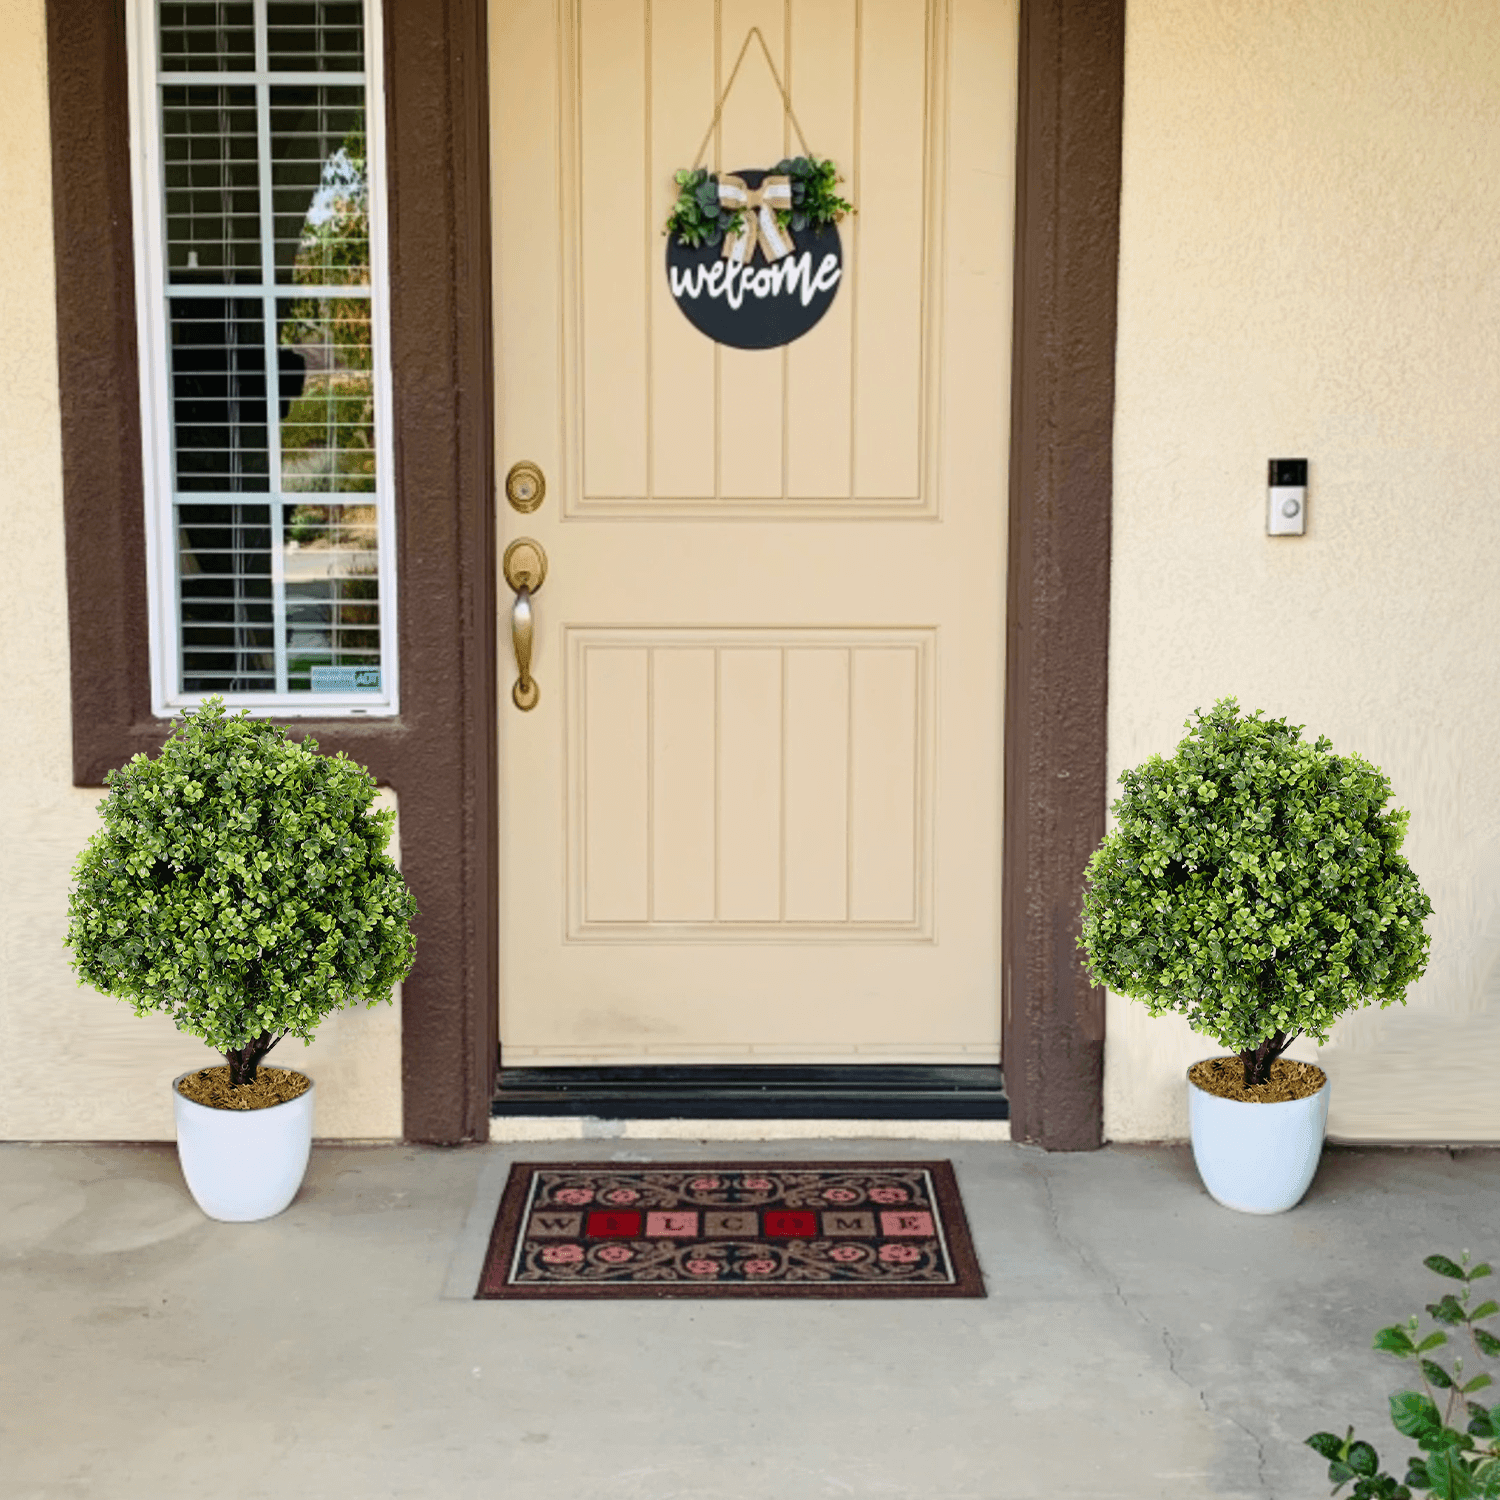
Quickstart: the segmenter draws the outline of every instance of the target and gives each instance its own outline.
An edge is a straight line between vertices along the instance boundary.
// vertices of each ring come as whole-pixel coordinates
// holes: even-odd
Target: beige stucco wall
[[[1330,1070],[1332,1138],[1500,1139],[1500,594],[1500,187],[1494,123],[1500,119],[1500,7],[1491,0],[1129,0],[1127,23],[1109,726],[1110,799],[1120,770],[1177,745],[1191,711],[1226,695],[1302,724],[1383,767],[1412,817],[1406,852],[1434,903],[1432,963],[1405,1006],[1344,1017],[1319,1059]],[[1220,1048],[1111,995],[1106,1019],[1106,1134],[1118,1140],[1185,1135],[1184,1066]],[[1265,536],[1265,464],[1271,456],[1307,456],[1312,467],[1307,536]]]
[[[0,0],[0,203],[5,204],[6,232],[0,239],[0,578],[0,655],[6,682],[6,710],[0,721],[0,1139],[167,1140],[175,1138],[169,1082],[179,1072],[219,1060],[201,1041],[177,1032],[164,1017],[136,1018],[129,1004],[79,986],[63,944],[71,866],[99,822],[95,809],[103,791],[72,786],[68,634],[55,333],[50,169],[43,0]],[[339,1012],[323,1024],[310,1048],[290,1038],[269,1061],[305,1069],[318,1085],[316,1136],[334,1138],[390,1138],[400,1136],[400,988],[392,1005]],[[381,805],[396,805],[392,793],[382,788]]]

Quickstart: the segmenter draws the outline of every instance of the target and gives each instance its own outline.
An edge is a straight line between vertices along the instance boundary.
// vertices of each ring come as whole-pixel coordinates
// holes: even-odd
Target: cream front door
[[[549,572],[534,598],[536,707],[516,709],[510,589],[500,584],[501,1043],[506,1064],[997,1062],[999,1054],[999,868],[1017,0],[493,0],[490,41],[498,466],[534,461],[547,482],[541,507],[522,515],[497,496],[499,548],[528,536],[545,550]],[[673,304],[663,258],[676,169],[690,165],[751,26],[764,35],[811,151],[837,161],[856,212],[841,224],[845,273],[828,313],[809,334],[782,348],[747,352],[712,343]],[[800,149],[764,55],[750,47],[704,158],[721,171],[765,168]]]

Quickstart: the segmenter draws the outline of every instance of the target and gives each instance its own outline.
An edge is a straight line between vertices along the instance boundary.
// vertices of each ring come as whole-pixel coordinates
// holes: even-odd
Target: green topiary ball
[[[1120,778],[1125,793],[1112,807],[1117,823],[1087,863],[1081,943],[1092,981],[1145,1003],[1153,1016],[1176,1010],[1200,1033],[1243,1055],[1265,1048],[1273,1057],[1300,1033],[1323,1044],[1339,1015],[1377,999],[1383,1007],[1399,1000],[1425,970],[1431,940],[1421,926],[1433,907],[1400,851],[1410,814],[1384,808],[1392,793],[1388,777],[1357,755],[1335,755],[1326,737],[1306,745],[1300,726],[1240,713],[1233,697],[1186,723],[1190,731],[1169,760],[1158,755]]]
[[[80,982],[133,1003],[136,1014],[165,1011],[177,1026],[225,1054],[249,1082],[259,1057],[286,1034],[309,1043],[319,1021],[337,1008],[392,999],[391,988],[409,974],[415,953],[413,896],[385,851],[395,813],[368,811],[377,791],[372,775],[343,755],[323,757],[310,737],[298,743],[270,721],[225,716],[223,698],[209,697],[196,715],[186,711],[155,760],[140,753],[105,778],[109,791],[98,807],[104,823],[76,861],[66,937]]]

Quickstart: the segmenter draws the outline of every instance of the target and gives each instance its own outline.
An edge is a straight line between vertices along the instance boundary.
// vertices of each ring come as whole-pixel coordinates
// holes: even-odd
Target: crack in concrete
[[[1075,1256],[1090,1276],[1107,1287],[1121,1306],[1148,1328],[1156,1326],[1144,1312],[1133,1305],[1120,1284],[1088,1252],[1081,1243],[1069,1238],[1061,1229],[1060,1216],[1051,1177],[1043,1161],[1035,1165],[1043,1186],[1050,1230],[1054,1238]],[[1161,1342],[1166,1353],[1168,1372],[1195,1395],[1202,1410],[1213,1419],[1225,1421],[1239,1429],[1254,1444],[1257,1461],[1256,1485],[1267,1500],[1276,1500],[1275,1493],[1265,1488],[1267,1456],[1264,1439],[1236,1417],[1227,1413],[1216,1412],[1208,1401],[1205,1389],[1196,1387],[1178,1368],[1179,1353],[1166,1324],[1160,1324],[1158,1330]]]

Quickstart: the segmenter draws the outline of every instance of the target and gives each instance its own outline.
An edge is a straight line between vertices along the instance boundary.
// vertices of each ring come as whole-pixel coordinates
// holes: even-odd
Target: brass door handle
[[[539,698],[539,689],[530,672],[534,638],[532,597],[540,588],[546,576],[547,565],[545,553],[539,544],[528,538],[519,538],[510,544],[504,555],[502,569],[505,579],[516,595],[511,614],[512,638],[519,676],[512,689],[513,701],[518,709],[526,711],[534,708]]]

